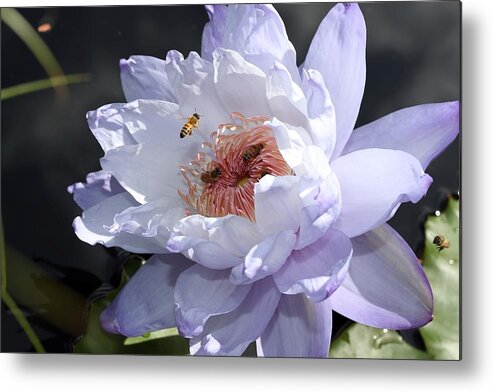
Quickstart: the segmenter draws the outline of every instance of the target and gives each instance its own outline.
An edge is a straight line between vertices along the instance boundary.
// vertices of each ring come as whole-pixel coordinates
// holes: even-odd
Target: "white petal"
[[[185,211],[183,207],[176,207],[176,201],[167,199],[159,199],[146,204],[128,208],[120,213],[115,215],[113,224],[106,229],[111,233],[116,234],[124,232],[135,234],[144,237],[154,238],[164,247],[167,243],[174,225],[185,216]]]
[[[295,176],[286,176],[276,177],[269,175],[265,175],[259,182],[255,184],[254,192],[255,196],[255,216],[256,222],[260,230],[267,234],[288,230],[297,231],[299,226],[301,210],[302,205],[299,195],[299,184],[300,178]]]
[[[152,99],[171,102],[176,102],[173,91],[165,71],[165,61],[151,56],[131,56],[128,60],[124,59],[120,59],[121,81],[125,96],[128,102],[138,99]]]
[[[276,62],[272,68],[267,73],[267,96],[268,102],[274,116],[280,120],[296,126],[302,126],[306,125],[307,117],[307,102],[301,88],[293,81],[289,72],[283,64]]]
[[[241,112],[245,117],[260,116],[272,117],[269,107],[266,96],[266,76],[264,72],[252,64],[243,59],[240,54],[232,50],[227,50],[219,48],[213,53],[214,75],[214,81],[217,94],[223,105],[228,113],[235,112]]]
[[[303,175],[305,172],[300,167],[303,162],[303,156],[306,146],[312,144],[312,140],[310,134],[302,127],[297,127],[281,122],[275,116],[272,120],[266,123],[272,130],[280,152],[284,159],[297,175]]]
[[[121,232],[113,234],[108,229],[114,222],[114,216],[126,209],[138,205],[128,193],[124,192],[110,197],[83,212],[82,216],[75,219],[73,224],[76,235],[83,241],[93,245],[98,243],[109,247],[118,246],[128,251],[138,253],[167,253],[164,244],[160,244],[155,238],[149,237],[145,237],[125,232]]]
[[[322,76],[319,71],[310,69],[303,72],[302,87],[307,100],[308,116],[308,129],[314,144],[321,148],[329,159],[330,159],[336,143],[336,113],[330,96]]]
[[[108,197],[125,191],[111,174],[102,170],[101,171],[90,173],[86,176],[86,183],[78,182],[66,188],[69,193],[73,194],[74,200],[82,209],[87,209],[99,203]]]
[[[176,51],[171,51],[167,53],[166,62],[166,71],[176,97],[180,107],[180,112],[183,122],[196,111],[200,116],[200,120],[198,129],[193,131],[197,138],[208,141],[210,133],[217,129],[218,125],[229,120],[229,114],[222,105],[217,96],[214,84],[214,70],[211,63],[203,59],[195,52],[191,52],[185,60],[182,54]]]
[[[138,100],[126,104],[118,103],[106,105],[96,110],[87,113],[87,120],[91,130],[105,152],[124,145],[131,145],[139,143],[161,143],[166,144],[175,139],[179,139],[179,133],[183,124],[178,120],[176,115],[178,108],[176,104],[167,102],[150,100]]]
[[[254,282],[274,273],[280,269],[292,251],[297,236],[291,231],[286,231],[275,233],[269,236],[263,241],[253,247],[245,257],[245,262],[233,268],[231,272],[231,281],[236,284],[249,284]]]

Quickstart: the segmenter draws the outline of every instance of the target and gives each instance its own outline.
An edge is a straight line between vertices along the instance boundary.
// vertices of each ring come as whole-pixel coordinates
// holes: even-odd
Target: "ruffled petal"
[[[300,195],[302,202],[302,207],[297,241],[295,245],[295,249],[301,249],[318,240],[337,219],[340,213],[342,204],[340,186],[335,174],[328,164],[327,159],[322,150],[315,146],[308,146],[304,152],[304,158],[303,169],[305,176],[300,182]]]
[[[187,259],[180,255],[154,255],[136,272],[120,292],[115,300],[101,315],[101,324],[108,332],[117,333],[127,336],[140,336],[146,333],[175,326],[174,307],[174,289],[177,278],[184,271],[192,265]]]
[[[280,294],[277,288],[271,278],[266,278],[254,283],[244,301],[232,312],[222,315],[212,317],[206,322],[202,334],[190,340],[190,353],[193,355],[240,355],[249,344],[257,339],[262,334],[269,322],[279,302]]]
[[[155,200],[166,197],[171,199],[175,198],[177,207],[179,204],[179,197],[177,192],[176,185],[181,180],[180,171],[178,165],[170,167],[169,161],[163,159],[163,149],[160,145],[150,144],[140,144],[134,145],[124,146],[108,151],[104,157],[100,160],[101,167],[116,177],[118,181],[139,203],[143,204]],[[177,160],[177,157],[171,156],[170,160]]]
[[[217,218],[211,218],[198,215],[194,215],[181,219],[175,226],[167,247],[172,252],[181,252],[191,259],[209,268],[216,269],[223,269],[233,267],[243,262],[244,257],[254,245],[262,241],[263,236],[252,222],[245,218],[233,215]]]
[[[165,247],[175,224],[186,215],[184,207],[176,207],[176,201],[167,199],[159,199],[149,203],[129,208],[115,215],[114,220],[112,225],[106,227],[110,233],[116,235],[124,232],[134,234],[148,238],[154,238],[160,244]]]
[[[224,107],[228,113],[237,112],[241,112],[245,117],[262,116],[272,117],[266,96],[266,75],[261,69],[248,62],[236,51],[219,48],[213,53],[214,75],[214,83],[217,94]]]
[[[303,92],[300,86],[294,82],[287,68],[281,63],[275,62],[274,66],[267,71],[267,77],[266,81],[267,85],[266,92],[269,105],[274,117],[295,126],[305,126],[307,118],[307,101]]]
[[[245,298],[249,291],[251,286],[245,285],[234,285],[229,279],[230,270],[224,270],[219,271],[206,268],[200,265],[196,265],[181,274],[177,281],[174,296],[176,304],[175,314],[178,328],[183,336],[190,337],[195,336],[202,333],[205,322],[212,316],[228,313],[236,309]]]
[[[379,328],[398,329],[418,328],[431,321],[433,312],[433,297],[430,285],[416,256],[399,234],[388,225],[384,225],[352,239],[354,253],[350,265],[348,275],[343,283],[331,297],[333,309],[351,319],[363,324]]]
[[[231,281],[236,284],[249,284],[259,280],[279,270],[282,266],[291,252],[297,237],[293,231],[282,231],[284,232],[275,233],[269,236],[257,245],[252,248],[245,257],[245,261],[241,264],[233,268],[231,272]]]
[[[319,71],[310,69],[304,69],[302,77],[302,87],[307,100],[308,118],[307,128],[309,131],[314,144],[323,150],[329,160],[336,145],[336,115],[333,103],[322,76]]]
[[[381,148],[405,151],[418,159],[424,169],[437,156],[455,139],[459,131],[459,116],[460,106],[458,101],[453,102],[437,103],[414,106],[399,110],[372,122],[357,129],[353,132],[343,151],[343,155],[362,149],[375,148]]]
[[[202,48],[202,54],[206,60],[211,60],[214,50],[218,48],[231,49],[236,51],[249,62],[266,72],[276,61],[282,63],[289,71],[295,81],[299,83],[299,75],[296,64],[296,52],[287,35],[283,21],[273,6],[268,4],[231,4],[227,7],[220,5],[206,6],[211,21],[204,28]]]
[[[269,234],[287,230],[297,231],[299,226],[302,203],[299,194],[299,182],[300,178],[295,176],[284,176],[276,177],[269,175],[265,175],[259,182],[255,184],[254,192],[255,196],[255,218],[257,225],[265,234]]]
[[[336,145],[332,156],[333,160],[339,156],[353,130],[359,110],[363,94],[366,76],[366,62],[365,58],[366,44],[366,28],[363,16],[357,3],[339,3],[331,9],[320,25],[312,41],[303,67],[305,70],[314,69],[320,72],[330,93],[336,111],[337,133]]]
[[[67,188],[68,193],[73,194],[74,201],[83,209],[88,209],[99,203],[109,197],[119,193],[124,192],[124,190],[111,174],[102,170],[101,171],[90,173],[86,177],[86,183],[79,182],[72,185]]]
[[[304,292],[310,299],[316,302],[324,301],[327,298],[338,288],[344,279],[347,273],[352,253],[352,249],[351,242],[347,236],[339,231],[331,229],[328,229],[323,237],[303,249],[299,250],[293,251],[286,262],[279,271],[273,275],[275,281],[281,292],[288,294],[296,294]]]
[[[128,59],[121,59],[120,63],[121,81],[124,93],[127,100],[129,102],[139,99],[149,99],[173,102],[177,102],[166,73],[165,66],[165,61],[151,56],[132,56]]]
[[[329,299],[319,303],[310,302],[304,295],[282,295],[275,313],[267,327],[257,342],[257,352],[259,356],[268,357],[290,357],[313,358],[326,358],[329,351],[332,327],[332,313]]]
[[[200,114],[200,120],[198,128],[193,131],[196,137],[187,139],[200,139],[208,141],[210,133],[216,129],[219,124],[229,121],[229,112],[225,110],[218,98],[214,84],[214,71],[212,63],[203,59],[195,52],[190,52],[189,56],[185,59],[180,52],[173,50],[167,53],[166,62],[166,71],[173,90],[180,107],[180,113],[182,125],[187,121],[188,117],[195,113]]]
[[[303,157],[306,146],[311,145],[312,143],[311,135],[307,132],[305,128],[293,126],[280,121],[274,117],[273,119],[265,123],[265,124],[271,128],[280,152],[284,159],[297,175],[302,175],[306,172],[302,171]]]
[[[166,145],[174,141],[175,143],[180,140],[179,133],[183,124],[177,118],[178,106],[173,103],[149,100],[138,100],[127,104],[119,103],[105,105],[98,109],[87,113],[87,119],[89,127],[105,152],[126,145],[133,145],[139,143],[160,143]]]
[[[108,247],[118,246],[130,252],[141,253],[167,253],[164,243],[159,243],[154,237],[146,237],[122,231],[115,233],[110,232],[109,227],[113,225],[115,216],[128,208],[137,206],[136,202],[128,193],[124,192],[107,198],[83,212],[81,217],[75,218],[73,225],[75,233],[79,239],[92,245],[98,244],[102,244]]]
[[[336,174],[340,184],[343,204],[339,217],[333,227],[343,232],[350,237],[355,237],[383,224],[392,217],[401,203],[410,201],[416,203],[425,195],[432,182],[431,177],[424,173],[419,161],[410,154],[400,151],[381,149],[368,149],[353,152],[343,156],[332,162],[332,168]]]

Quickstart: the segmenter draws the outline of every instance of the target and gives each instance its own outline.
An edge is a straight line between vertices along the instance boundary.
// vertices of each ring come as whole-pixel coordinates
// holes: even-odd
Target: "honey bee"
[[[438,235],[434,237],[433,244],[435,244],[436,245],[439,252],[446,248],[448,248],[450,247],[450,243],[449,242],[444,236]]]
[[[248,147],[243,155],[242,154],[243,161],[249,161],[259,156],[264,147],[263,143],[259,143]]]
[[[199,114],[195,112],[189,117],[187,121],[183,126],[180,132],[180,138],[183,138],[192,135],[194,128],[198,128],[199,124],[200,116]]]
[[[203,172],[200,177],[203,183],[207,184],[214,183],[220,177],[221,173],[221,172],[220,168],[216,168],[210,171]]]

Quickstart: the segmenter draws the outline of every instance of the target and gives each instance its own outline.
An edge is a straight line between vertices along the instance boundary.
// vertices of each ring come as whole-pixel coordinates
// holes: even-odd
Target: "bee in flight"
[[[216,167],[216,168],[210,171],[203,172],[200,177],[203,183],[206,184],[214,183],[220,177],[221,173],[221,172],[220,168]]]
[[[198,113],[194,112],[188,119],[186,123],[183,126],[180,132],[180,138],[183,138],[192,135],[194,128],[198,128],[199,124],[200,116]]]
[[[438,235],[434,237],[433,244],[435,244],[436,245],[439,252],[446,248],[448,248],[450,247],[450,243],[449,242],[444,236]]]
[[[242,156],[244,162],[249,161],[255,158],[260,154],[264,147],[263,143],[259,143],[248,147],[243,155]]]

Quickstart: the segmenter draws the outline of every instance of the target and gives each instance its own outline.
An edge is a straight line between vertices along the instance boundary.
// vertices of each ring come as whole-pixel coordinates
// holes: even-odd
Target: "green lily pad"
[[[360,324],[354,323],[344,330],[344,332],[331,344],[329,358],[355,358],[378,359],[430,359],[429,355],[425,352],[417,349],[406,343],[400,335],[396,331],[369,327]]]
[[[450,360],[460,360],[460,347],[459,343],[460,337],[460,308],[459,293],[460,287],[459,232],[459,201],[450,197],[448,203],[444,210],[429,217],[425,223],[425,243],[423,255],[423,267],[432,287],[434,295],[434,318],[429,324],[420,329],[427,351],[433,359]],[[440,235],[442,241],[446,241],[448,246],[441,249],[433,242]]]
[[[355,323],[349,326],[330,347],[329,358],[355,358],[388,359],[430,359],[429,355],[423,351],[417,349],[406,343],[402,337],[395,331],[384,329],[378,329]]]

